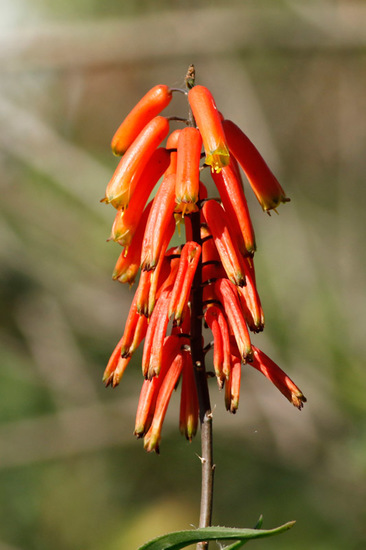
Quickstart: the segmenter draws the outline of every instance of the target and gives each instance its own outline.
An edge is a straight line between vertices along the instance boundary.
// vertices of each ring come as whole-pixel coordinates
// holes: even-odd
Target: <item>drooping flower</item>
[[[145,127],[134,141],[120,161],[110,181],[107,186],[105,196],[101,202],[109,203],[118,209],[123,209],[127,207],[141,175],[146,165],[156,149],[167,135],[169,131],[169,120],[163,117],[159,116],[152,119]]]
[[[221,122],[221,118],[216,106],[214,99],[210,91],[203,86],[196,86],[190,89],[188,94],[188,98],[193,114],[202,137],[204,147],[206,155],[205,163],[211,166],[212,171],[218,172],[229,163],[230,156],[225,136]]]
[[[189,241],[184,246],[182,250],[177,274],[171,294],[171,298],[169,308],[169,318],[174,314],[174,321],[179,325],[181,321],[184,309],[188,302],[193,281],[194,276],[197,268],[201,252],[201,246],[193,241]]]
[[[112,228],[111,239],[118,242],[123,246],[129,246],[138,225],[147,201],[154,187],[169,166],[170,156],[165,148],[158,148],[154,153],[146,165],[140,177],[139,182],[130,200],[127,208],[118,210]]]
[[[237,288],[235,286],[232,282],[227,279],[218,279],[215,283],[215,292],[227,316],[230,327],[234,335],[242,361],[245,363],[252,360],[252,348],[249,334],[241,306]]]
[[[231,238],[230,231],[229,222],[223,208],[214,200],[209,200],[203,204],[202,212],[213,238],[223,266],[230,280],[238,286],[245,286],[245,275],[243,263],[243,258],[239,251],[236,241]]]
[[[177,147],[176,189],[176,211],[180,212],[184,215],[197,210],[196,204],[198,199],[199,194],[200,158],[202,146],[202,140],[200,132],[196,128],[188,127],[180,131]]]
[[[111,144],[112,151],[117,155],[123,155],[140,133],[150,121],[160,113],[164,108],[168,106],[172,98],[172,93],[169,87],[165,85],[157,85],[147,92],[144,96],[131,111],[120,125],[113,137]]]
[[[236,124],[229,120],[225,120],[222,122],[230,152],[242,167],[255,194],[264,211],[268,211],[277,207],[282,202],[288,202],[290,199],[286,197],[285,193],[278,181],[255,146]]]
[[[307,400],[301,391],[280,367],[258,348],[253,345],[253,360],[251,365],[258,370],[268,378],[281,392],[293,405],[299,409],[301,409]]]
[[[253,256],[256,249],[255,237],[247,203],[244,192],[243,186],[238,168],[235,165],[235,159],[231,157],[229,166],[224,166],[219,173],[213,173],[212,176],[217,188],[230,224],[232,229],[232,236],[237,243],[242,253],[245,255]]]

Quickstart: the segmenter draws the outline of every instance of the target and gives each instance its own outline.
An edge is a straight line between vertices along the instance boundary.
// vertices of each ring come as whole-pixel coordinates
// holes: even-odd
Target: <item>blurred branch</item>
[[[0,134],[0,149],[6,150],[8,154],[28,164],[33,168],[48,176],[75,198],[81,201],[85,208],[91,210],[101,218],[110,219],[110,213],[101,207],[99,201],[104,182],[108,181],[110,177],[110,171],[105,168],[90,155],[82,149],[70,143],[57,134],[53,129],[34,114],[16,105],[0,95],[0,123],[2,130]]]
[[[182,23],[188,16],[187,10],[174,10],[141,16],[135,19],[106,20],[61,24],[50,23],[36,27],[4,32],[0,38],[0,71],[7,71],[47,69],[72,69],[83,66],[101,66],[155,59],[161,61],[167,58],[205,54],[212,56],[224,54],[236,50],[271,49],[309,51],[316,49],[332,50],[337,49],[363,49],[366,44],[366,5],[354,2],[337,2],[337,8],[341,4],[342,9],[335,9],[330,3],[311,3],[311,20],[305,16],[302,9],[289,10],[269,5],[264,9],[246,5],[227,8],[189,9],[190,33]],[[296,2],[293,8],[300,8]]]
[[[22,300],[17,309],[16,315],[19,328],[25,337],[39,371],[40,376],[46,383],[54,400],[58,406],[66,406],[72,404],[89,403],[97,399],[97,393],[87,369],[85,362],[62,311],[56,301],[50,295],[36,294]]]

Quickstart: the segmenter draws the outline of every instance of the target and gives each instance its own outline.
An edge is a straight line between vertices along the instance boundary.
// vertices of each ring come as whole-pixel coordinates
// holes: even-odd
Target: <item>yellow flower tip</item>
[[[135,435],[137,439],[141,439],[144,435],[145,431],[144,425],[142,424],[136,424],[134,432],[134,436]]]
[[[267,213],[268,215],[272,215],[271,214],[270,210],[273,210],[278,216],[279,214],[276,208],[282,203],[286,203],[291,201],[292,200],[284,195],[281,196],[277,198],[260,197],[259,199],[263,210],[263,211]]]
[[[102,381],[105,386],[106,387],[107,387],[112,383],[113,377],[113,373],[105,373],[103,376]]]
[[[155,451],[158,455],[159,453],[159,449],[160,437],[159,433],[154,432],[149,430],[149,432],[145,435],[144,440],[144,447],[147,452],[151,452]]]
[[[197,198],[194,200],[189,199],[182,201],[180,201],[177,205],[175,211],[181,215],[181,218],[185,218],[183,217],[199,210],[196,204]],[[181,220],[178,220],[177,225],[180,224]]]
[[[307,401],[306,397],[300,392],[292,392],[291,394],[291,398],[292,404],[300,410],[302,409],[304,405]]]
[[[223,167],[228,166],[230,159],[230,155],[227,147],[224,145],[209,153],[205,159],[205,164],[211,166],[211,171],[214,172],[219,173]]]

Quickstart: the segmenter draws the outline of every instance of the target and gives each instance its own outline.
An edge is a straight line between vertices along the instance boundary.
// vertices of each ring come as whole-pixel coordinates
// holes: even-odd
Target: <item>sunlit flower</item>
[[[127,207],[138,182],[145,167],[154,152],[169,132],[169,122],[165,117],[158,116],[151,120],[137,137],[119,163],[115,172],[107,186],[105,196],[101,202],[109,203],[118,209],[123,209]]]
[[[186,214],[197,210],[196,204],[198,199],[199,194],[200,158],[202,146],[202,140],[200,132],[196,128],[188,127],[180,131],[177,150],[176,193],[176,211]]]
[[[146,227],[142,246],[141,259],[141,266],[143,270],[149,270],[154,269],[158,261],[164,241],[165,234],[174,219],[173,214],[175,206],[175,174],[171,174],[165,177],[155,197],[149,216]]]
[[[246,175],[251,186],[264,211],[275,209],[282,202],[288,202],[290,199],[286,197],[285,192],[257,149],[254,145],[239,127],[230,120],[224,120],[222,123],[224,129],[230,152],[234,156],[241,166]]]
[[[211,93],[206,87],[196,85],[188,92],[188,98],[192,111],[201,134],[206,155],[205,163],[211,166],[212,171],[219,172],[224,166],[228,165],[230,158],[229,152],[221,122],[221,118],[216,106],[214,99]]]
[[[293,405],[299,409],[301,409],[306,401],[305,397],[301,391],[280,367],[258,348],[253,346],[253,361],[250,365],[258,370],[268,378],[281,392]]]
[[[253,256],[256,248],[254,232],[240,174],[234,158],[230,158],[230,164],[222,169],[219,173],[213,173],[212,176],[220,195],[221,200],[231,226],[233,238],[237,243],[241,252],[245,255]]]
[[[239,251],[236,241],[232,239],[230,232],[230,226],[226,214],[221,205],[214,200],[209,200],[203,204],[202,212],[211,233],[222,263],[229,279],[236,285],[241,286],[245,286],[245,275],[243,263],[243,258]]]
[[[169,87],[165,85],[157,85],[147,92],[127,116],[117,130],[113,137],[111,144],[112,151],[117,155],[123,155],[147,124],[163,110],[170,102],[172,98],[172,93]]]
[[[118,210],[112,228],[111,239],[118,242],[123,246],[129,246],[135,232],[148,199],[157,182],[169,166],[170,156],[165,148],[158,148],[154,153],[146,165],[140,177],[139,182],[130,200],[127,208]]]

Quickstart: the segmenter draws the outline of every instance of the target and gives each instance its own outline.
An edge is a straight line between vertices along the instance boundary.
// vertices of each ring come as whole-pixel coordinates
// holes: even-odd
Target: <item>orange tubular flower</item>
[[[201,135],[198,129],[192,127],[188,127],[181,130],[178,141],[177,155],[176,190],[176,200],[177,204],[176,211],[180,212],[184,215],[197,210],[196,204],[199,194],[200,158],[202,146],[202,140]]]
[[[159,258],[154,270],[146,271],[141,272],[139,284],[136,294],[138,295],[137,304],[137,308],[139,312],[147,317],[150,317],[153,311],[155,304],[158,288],[162,283],[160,275],[165,263],[165,252],[167,248],[175,229],[173,218],[169,224],[163,239]]]
[[[264,211],[268,211],[275,208],[282,202],[287,202],[291,199],[287,198],[283,189],[254,145],[236,124],[229,120],[224,120],[222,124],[224,129],[230,152],[234,156],[241,166],[246,175],[251,186],[256,196]]]
[[[164,419],[172,393],[180,377],[183,367],[183,356],[188,352],[180,351],[176,356],[164,378],[160,387],[156,403],[153,419],[149,430],[144,438],[144,449],[149,452],[154,451],[159,452],[159,445],[161,437],[161,432]]]
[[[212,176],[220,195],[224,208],[233,231],[232,237],[238,244],[241,252],[245,255],[253,256],[256,248],[254,232],[244,191],[239,171],[234,168],[235,159],[231,158],[229,165],[225,167],[218,173],[213,173]]]
[[[181,391],[180,414],[180,419],[179,424],[181,433],[185,436],[188,441],[192,441],[192,439],[195,435],[197,430],[198,422],[199,407],[197,393],[194,376],[193,366],[190,354],[184,352],[183,357],[182,386]]]
[[[193,279],[198,265],[201,252],[201,246],[193,241],[190,241],[185,244],[182,250],[178,270],[173,289],[171,293],[171,299],[169,307],[169,318],[174,314],[174,319],[178,325],[181,323],[182,315],[184,309],[189,299]]]
[[[264,315],[259,295],[256,286],[254,268],[253,259],[244,259],[246,279],[246,286],[238,289],[239,294],[243,308],[244,315],[247,323],[251,331],[256,332],[261,332],[264,328]]]
[[[147,221],[152,204],[152,202],[150,202],[145,209],[143,213],[127,251],[124,249],[121,253],[118,259],[113,272],[112,278],[122,283],[128,283],[132,285],[137,275],[140,265],[142,243]]]
[[[231,368],[229,378],[226,382],[225,389],[225,401],[226,409],[235,414],[238,408],[239,404],[240,391],[241,377],[241,359],[235,355],[231,355]]]
[[[123,155],[147,124],[163,110],[170,102],[172,98],[172,93],[169,87],[165,85],[157,85],[148,92],[137,104],[127,116],[118,129],[113,137],[111,145],[114,154],[119,155]]]
[[[170,300],[171,288],[163,291],[158,300],[150,319],[145,339],[142,362],[142,370],[145,378],[151,378],[159,374],[162,362],[163,344],[169,320],[168,311]]]
[[[126,210],[118,210],[116,214],[115,221],[112,227],[112,233],[110,238],[118,242],[123,246],[129,246],[132,238],[135,232],[147,201],[154,187],[169,165],[170,159],[168,151],[163,148],[158,148],[153,154],[142,173],[137,186],[133,194]]]
[[[147,328],[147,322],[145,317],[139,314],[137,307],[137,295],[136,293],[130,308],[128,316],[126,321],[125,328],[121,343],[121,348],[120,353],[122,357],[130,356],[145,336]]]
[[[252,349],[249,334],[242,310],[237,290],[234,284],[227,279],[219,279],[214,283],[215,292],[222,304],[235,338],[239,352],[244,363],[252,360]]]
[[[113,377],[113,373],[117,366],[119,360],[121,356],[121,350],[123,337],[121,337],[115,348],[112,353],[109,360],[104,372],[102,381],[107,387],[112,381]]]
[[[136,416],[135,429],[134,433],[139,438],[144,436],[150,427],[155,408],[156,401],[161,384],[170,366],[180,349],[181,343],[180,338],[176,336],[167,336],[164,341],[163,348],[163,359],[160,374],[150,379],[146,379],[143,384],[141,392]]]
[[[211,305],[206,311],[204,317],[207,324],[211,330],[214,338],[214,353],[213,360],[215,372],[220,390],[223,386],[226,378],[228,378],[230,373],[230,348],[229,333],[226,320],[222,311],[218,305]]]
[[[155,197],[146,226],[142,247],[141,258],[141,268],[148,271],[155,268],[162,249],[163,241],[170,224],[174,221],[173,215],[175,204],[175,174],[170,174],[164,178]]]
[[[118,385],[127,366],[131,358],[132,357],[121,357],[121,351],[123,343],[123,336],[119,341],[112,354],[109,360],[106,368],[103,375],[103,382],[107,388],[111,383],[113,388]]]
[[[229,230],[229,224],[224,209],[214,200],[209,200],[203,205],[202,212],[209,228],[211,232],[218,252],[222,263],[229,279],[237,286],[245,286],[245,274],[242,256],[235,241],[231,237]]]
[[[188,95],[188,100],[198,127],[201,134],[206,155],[205,163],[211,166],[212,172],[219,172],[223,166],[228,165],[230,156],[221,122],[221,118],[212,95],[208,89],[202,86],[197,85],[190,89]]]
[[[169,130],[169,122],[165,117],[158,116],[151,120],[135,140],[119,163],[115,172],[107,186],[105,198],[100,201],[112,204],[116,209],[123,209],[127,207],[142,173],[147,163],[159,145],[167,135]]]
[[[113,375],[112,388],[116,387],[120,382],[125,371],[131,359],[131,355],[127,357],[120,357],[118,363],[114,372]]]
[[[265,354],[261,350],[256,347],[252,346],[254,356],[251,365],[258,370],[268,378],[281,392],[292,404],[300,410],[303,406],[303,405],[307,400],[300,390],[279,366],[275,363]]]

